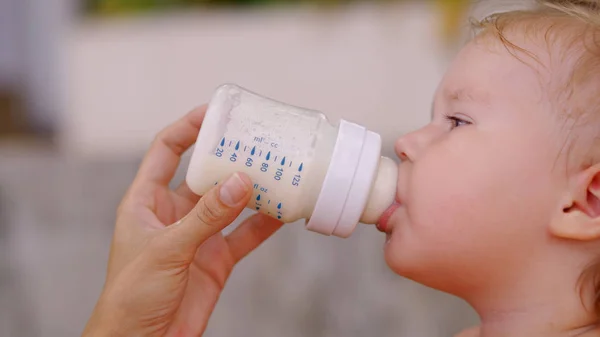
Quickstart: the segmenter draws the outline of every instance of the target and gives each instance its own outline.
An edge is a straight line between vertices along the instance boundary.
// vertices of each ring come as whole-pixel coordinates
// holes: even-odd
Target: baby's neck
[[[579,275],[575,272],[551,268],[546,268],[539,265],[533,267],[532,273],[523,277],[506,282],[502,285],[496,284],[488,288],[487,292],[477,294],[468,300],[480,315],[482,323],[481,330],[481,337],[585,337],[600,336],[600,328],[596,315],[585,307],[593,309],[593,293],[589,287],[579,287],[579,278],[572,275]]]
[[[534,312],[529,313],[521,312],[523,313],[506,314],[499,314],[493,317],[489,316],[486,318],[482,319],[481,334],[479,337],[574,337],[600,337],[600,327],[592,320],[587,323],[578,323],[570,322],[559,314],[548,316],[539,315]]]

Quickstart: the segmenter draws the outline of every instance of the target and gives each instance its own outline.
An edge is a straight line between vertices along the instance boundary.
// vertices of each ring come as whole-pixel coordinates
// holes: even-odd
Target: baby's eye
[[[446,120],[450,123],[451,127],[451,129],[454,129],[463,126],[470,125],[473,123],[455,116],[445,116]]]

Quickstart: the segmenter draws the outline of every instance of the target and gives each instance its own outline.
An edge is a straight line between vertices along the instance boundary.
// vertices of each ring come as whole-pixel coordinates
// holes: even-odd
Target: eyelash
[[[457,127],[463,126],[470,125],[473,123],[471,122],[458,117],[449,115],[445,115],[444,117],[446,121],[450,123],[452,129],[459,128]]]

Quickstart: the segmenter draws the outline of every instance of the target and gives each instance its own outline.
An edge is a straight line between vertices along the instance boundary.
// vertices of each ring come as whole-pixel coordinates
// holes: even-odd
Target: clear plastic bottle
[[[289,105],[258,95],[235,85],[227,84],[218,88],[211,100],[189,164],[186,181],[193,192],[202,195],[224,178],[235,172],[244,172],[254,181],[254,195],[248,207],[288,223],[307,218],[307,229],[326,235],[333,235],[344,238],[350,236],[358,223],[375,224],[395,198],[397,177],[397,165],[391,159],[381,156],[381,137],[359,125],[342,120],[338,126],[330,124],[323,113]]]

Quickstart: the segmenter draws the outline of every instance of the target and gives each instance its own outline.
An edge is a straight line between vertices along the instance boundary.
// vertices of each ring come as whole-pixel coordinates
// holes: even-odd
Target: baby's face
[[[559,192],[566,182],[565,171],[557,160],[563,144],[559,131],[560,126],[550,109],[537,72],[507,52],[501,45],[488,39],[483,41],[472,42],[461,51],[443,79],[435,96],[432,121],[427,126],[397,139],[396,153],[402,160],[399,170],[397,198],[399,204],[387,222],[381,225],[388,234],[385,250],[386,261],[395,272],[430,286],[456,294],[467,288],[472,292],[491,283],[510,279],[511,274],[525,270],[536,249],[544,249],[547,240],[546,225],[559,204]]]

